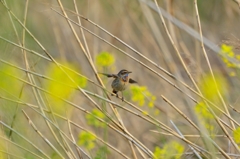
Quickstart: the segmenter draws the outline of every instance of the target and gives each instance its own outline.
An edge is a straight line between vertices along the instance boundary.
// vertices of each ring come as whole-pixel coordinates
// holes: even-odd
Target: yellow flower
[[[115,60],[114,56],[111,54],[107,52],[103,52],[99,53],[96,57],[96,62],[98,66],[105,67],[112,66],[110,65],[114,64]]]

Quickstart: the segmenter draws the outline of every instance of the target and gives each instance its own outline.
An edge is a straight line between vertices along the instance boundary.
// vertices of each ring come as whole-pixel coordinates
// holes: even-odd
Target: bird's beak
[[[130,71],[128,71],[128,73],[133,73]]]

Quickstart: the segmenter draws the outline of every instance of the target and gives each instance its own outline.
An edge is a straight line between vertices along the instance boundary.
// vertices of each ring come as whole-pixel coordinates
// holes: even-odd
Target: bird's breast
[[[123,82],[128,82],[129,79],[127,75],[125,76],[124,76],[121,78]]]
[[[112,88],[117,91],[122,91],[126,89],[127,84],[128,83],[123,80],[118,78],[116,79],[112,82]]]

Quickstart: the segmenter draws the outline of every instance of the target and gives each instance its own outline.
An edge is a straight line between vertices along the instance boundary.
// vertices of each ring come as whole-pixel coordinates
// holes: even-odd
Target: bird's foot
[[[119,97],[117,93],[111,93],[111,96],[115,96],[115,94],[118,99]],[[124,101],[124,97],[122,97],[122,101]]]
[[[117,99],[119,97],[117,93],[111,93],[111,96],[115,96],[116,94]]]

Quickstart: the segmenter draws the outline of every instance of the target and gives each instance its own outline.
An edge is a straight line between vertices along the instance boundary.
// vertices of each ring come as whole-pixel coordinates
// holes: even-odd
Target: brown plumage
[[[111,85],[113,89],[112,93],[113,92],[118,98],[118,96],[117,92],[120,91],[121,91],[121,92],[125,90],[127,86],[127,84],[137,83],[136,81],[130,78],[129,77],[128,75],[133,72],[129,71],[128,71],[124,69],[123,69],[117,74],[110,74],[100,73],[108,77],[111,77],[115,78],[112,83]],[[122,100],[124,100],[123,93],[122,95]]]

